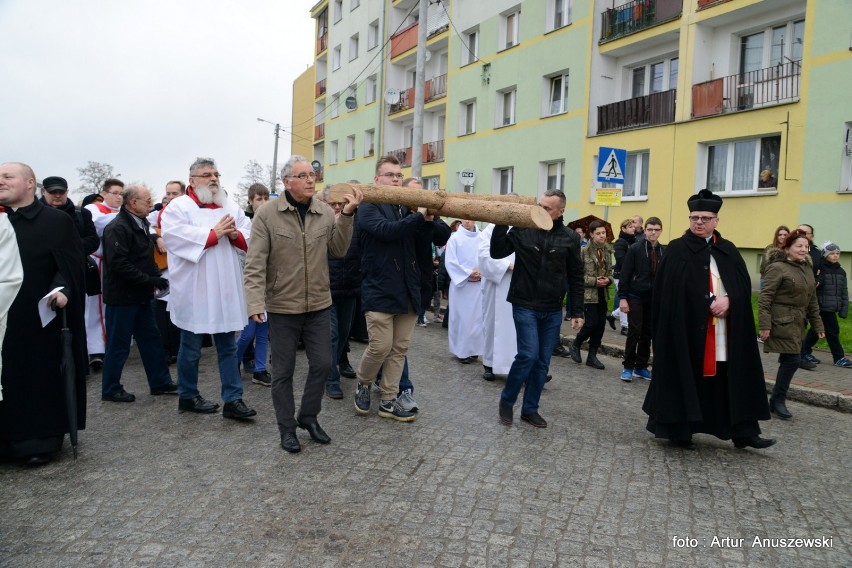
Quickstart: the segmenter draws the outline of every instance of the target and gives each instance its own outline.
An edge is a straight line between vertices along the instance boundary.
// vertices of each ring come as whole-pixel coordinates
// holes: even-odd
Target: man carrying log
[[[543,428],[548,425],[538,412],[539,402],[561,322],[562,297],[567,287],[570,293],[571,325],[576,330],[583,326],[583,266],[580,255],[580,243],[577,235],[563,225],[562,217],[566,200],[563,192],[549,189],[538,202],[554,222],[551,230],[513,227],[510,232],[508,225],[496,225],[492,233],[490,253],[492,258],[499,259],[515,253],[515,262],[507,299],[513,305],[513,318],[517,336],[518,351],[510,370],[499,402],[499,418],[504,425],[511,425],[513,421],[513,407],[523,385],[524,389],[521,419],[535,427]]]

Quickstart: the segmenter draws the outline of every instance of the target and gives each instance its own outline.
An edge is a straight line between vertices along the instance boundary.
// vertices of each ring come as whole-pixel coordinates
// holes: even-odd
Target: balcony
[[[395,114],[414,107],[414,87],[400,91],[400,97],[398,101],[390,105],[389,114]]]
[[[697,118],[747,110],[796,101],[799,99],[799,89],[801,70],[801,61],[794,61],[766,68],[721,78],[693,85],[692,90],[692,118]]]
[[[416,47],[418,39],[418,23],[414,23],[400,31],[391,37],[391,59],[415,47]]]
[[[443,74],[426,81],[425,86],[425,102],[427,102],[447,96],[447,74]]]
[[[698,0],[697,6],[698,10],[709,8],[709,7],[728,2],[729,0]]]
[[[324,132],[325,128],[324,127],[324,122],[319,124],[315,125],[314,138],[314,142],[324,139],[325,134]]]
[[[439,162],[444,160],[444,139],[432,142],[422,144],[422,164]],[[412,163],[412,146],[406,148],[389,151],[388,154],[394,156],[400,163],[400,167],[409,167]]]
[[[616,8],[608,9],[602,13],[602,22],[600,44],[609,41],[643,30],[679,17],[682,11],[682,0],[634,0]]]
[[[674,123],[675,111],[676,89],[651,94],[609,104],[598,107],[598,126],[597,133],[601,134],[639,127]]]
[[[315,98],[318,98],[326,94],[326,79],[322,79],[315,84]]]
[[[318,55],[327,49],[328,41],[328,32],[325,32],[317,38],[316,47],[316,54]]]

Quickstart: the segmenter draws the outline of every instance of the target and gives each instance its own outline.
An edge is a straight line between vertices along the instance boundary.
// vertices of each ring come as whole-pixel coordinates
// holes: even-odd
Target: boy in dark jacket
[[[835,366],[846,368],[852,368],[852,361],[845,356],[839,337],[839,327],[837,316],[845,319],[848,315],[849,300],[846,271],[839,265],[840,251],[839,245],[827,240],[822,247],[822,260],[820,273],[817,278],[817,296],[821,317],[825,331],[825,337],[831,351]],[[803,355],[810,355],[809,361],[820,363],[812,354],[812,349],[818,338],[812,327],[808,333],[803,343]]]

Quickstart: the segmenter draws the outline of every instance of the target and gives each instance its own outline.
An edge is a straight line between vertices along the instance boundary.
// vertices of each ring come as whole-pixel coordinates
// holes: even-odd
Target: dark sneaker
[[[799,364],[799,368],[801,369],[808,370],[813,370],[817,368],[817,364],[806,360],[805,359],[801,359]]]
[[[102,401],[121,402],[126,403],[130,403],[135,401],[135,395],[127,392],[122,388],[121,390],[113,394],[109,395],[102,395]]]
[[[492,367],[483,365],[484,370],[483,373],[482,378],[487,381],[493,381],[495,380],[495,376],[493,372],[493,368]]]
[[[154,396],[163,395],[177,395],[177,385],[172,382],[156,387],[150,389],[150,394]]]
[[[272,382],[270,374],[265,370],[257,372],[253,372],[252,383],[253,383],[268,387],[271,387]]]
[[[513,407],[506,404],[500,403],[499,408],[499,414],[500,422],[505,425],[511,425],[513,422]]]
[[[569,351],[560,343],[554,349],[552,355],[561,357],[565,358],[569,358],[571,356]]]
[[[325,387],[325,395],[332,399],[342,399],[344,395],[339,383],[327,383]]]
[[[535,427],[540,428],[547,428],[547,423],[540,414],[536,413],[531,414],[522,414],[521,419],[526,422]]]
[[[352,379],[356,378],[356,373],[347,360],[345,363],[341,363],[338,367],[339,374],[346,378]]]
[[[821,360],[817,358],[813,355],[809,353],[802,356],[802,359],[811,363],[816,364],[820,364]]]
[[[252,417],[256,415],[256,411],[245,404],[242,399],[238,399],[225,403],[224,405],[222,414],[224,418],[230,418],[240,420],[244,420]]]
[[[842,358],[834,362],[834,365],[839,367],[846,368],[852,368],[852,361],[849,359],[845,357]]]
[[[403,410],[413,413],[418,413],[419,408],[416,402],[413,398],[413,389],[409,388],[410,389],[404,389],[398,396],[397,401]]]
[[[416,415],[412,412],[404,410],[397,400],[391,400],[387,401],[382,401],[377,414],[381,417],[388,418],[403,422],[411,422],[416,419]]]
[[[359,384],[356,389],[354,400],[355,408],[356,413],[360,415],[367,415],[369,412],[371,404],[371,390],[370,385]]]

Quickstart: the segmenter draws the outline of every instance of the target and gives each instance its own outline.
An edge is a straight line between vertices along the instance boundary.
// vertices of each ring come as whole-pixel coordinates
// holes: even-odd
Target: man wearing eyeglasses
[[[763,371],[755,334],[755,324],[751,304],[751,282],[746,266],[736,246],[716,231],[722,199],[705,188],[688,198],[689,228],[681,237],[671,241],[657,270],[652,305],[654,363],[651,383],[642,409],[650,416],[646,428],[658,438],[668,439],[676,447],[692,450],[696,447],[692,440],[693,433],[706,433],[734,443],[735,447],[762,449],[775,444],[775,440],[761,438],[758,421],[770,418]]]
[[[272,398],[279,430],[281,448],[290,453],[299,453],[301,446],[295,432],[297,427],[305,429],[315,442],[326,445],[332,440],[318,423],[324,389],[332,364],[331,313],[332,301],[329,282],[328,256],[345,256],[350,245],[355,211],[363,197],[359,189],[346,195],[339,216],[315,194],[316,174],[307,158],[295,155],[283,167],[281,175],[285,190],[283,195],[273,199],[256,213],[252,223],[252,245],[247,254],[244,278],[249,318],[260,324],[268,318],[272,358]],[[297,347],[300,337],[304,343],[309,365],[299,411],[296,416],[293,383]]]
[[[213,159],[199,157],[190,167],[189,184],[185,194],[170,201],[161,218],[161,228],[169,254],[169,309],[172,322],[181,330],[180,346],[177,358],[179,410],[205,414],[215,413],[220,406],[202,397],[198,389],[198,368],[204,334],[212,334],[218,355],[221,395],[224,404],[223,417],[239,420],[249,419],[257,413],[243,402],[243,384],[239,373],[234,332],[244,329],[246,307],[242,284],[242,273],[238,250],[247,251],[252,224],[233,200],[228,199],[220,183],[221,177]]]
[[[125,183],[112,177],[103,182],[101,194],[103,201],[91,203],[85,207],[91,214],[92,219],[99,241],[99,245],[96,251],[91,254],[92,261],[97,265],[99,274],[102,282],[103,274],[102,247],[100,242],[106,225],[113,220],[121,206]],[[89,365],[92,371],[99,371],[103,366],[106,336],[105,315],[102,294],[86,295],[86,321],[87,345],[89,356]]]
[[[129,184],[125,190],[121,210],[104,229],[103,255],[105,319],[107,335],[102,381],[102,401],[131,403],[136,397],[125,390],[121,383],[122,371],[130,351],[131,336],[136,340],[152,395],[176,394],[177,387],[172,381],[167,365],[167,358],[155,320],[152,301],[155,291],[168,289],[168,281],[163,277],[153,258],[153,250],[157,235],[151,233],[146,217],[152,200],[150,190],[143,185]]]

